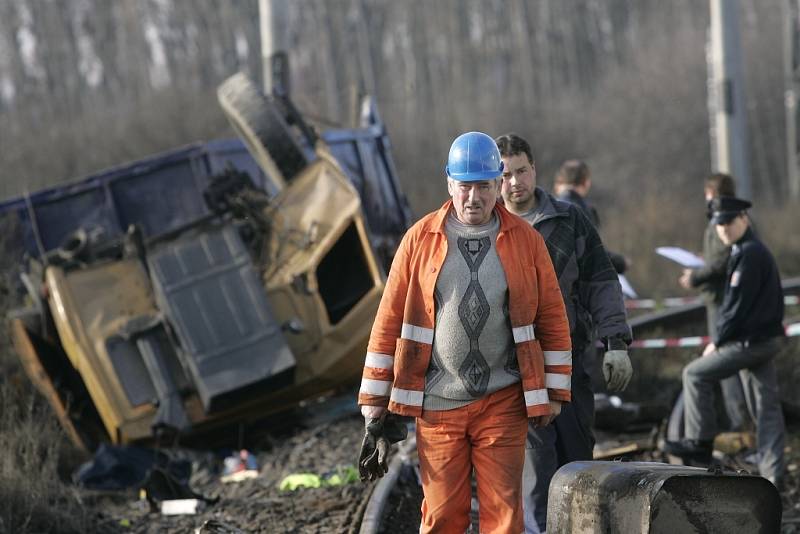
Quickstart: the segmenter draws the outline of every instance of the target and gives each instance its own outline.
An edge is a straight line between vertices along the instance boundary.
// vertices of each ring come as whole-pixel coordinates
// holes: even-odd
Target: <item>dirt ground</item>
[[[278,485],[285,476],[292,473],[313,473],[324,476],[344,466],[353,466],[360,442],[363,422],[358,415],[351,414],[334,421],[328,421],[309,427],[299,424],[291,434],[257,454],[260,468],[259,478],[225,485],[219,482],[221,460],[212,454],[185,453],[194,455],[191,485],[195,491],[209,497],[218,497],[219,501],[197,515],[164,517],[132,494],[104,495],[86,493],[86,499],[98,512],[100,531],[143,533],[176,533],[191,532],[207,523],[205,532],[332,533],[358,532],[360,518],[373,485],[359,482],[339,486],[297,490],[292,492],[279,491]],[[418,532],[422,494],[413,468],[407,466],[403,470],[388,503],[381,532],[385,534]],[[788,473],[782,497],[783,505],[783,521],[782,534],[800,533],[800,423],[795,422],[790,425],[790,441],[788,445]],[[664,460],[658,453],[645,453],[627,457],[642,460]]]
[[[190,483],[192,489],[206,497],[220,499],[197,515],[163,516],[133,494],[112,495],[86,492],[86,498],[92,500],[103,530],[139,533],[185,533],[201,527],[208,521],[216,525],[215,530],[209,526],[204,532],[244,532],[285,533],[317,532],[322,533],[345,533],[358,526],[358,520],[372,485],[359,482],[337,486],[281,491],[278,486],[285,476],[295,473],[310,473],[324,477],[353,464],[359,448],[363,426],[361,417],[354,414],[332,422],[327,422],[307,428],[299,424],[290,435],[256,454],[260,471],[257,478],[224,484],[220,482],[222,463],[220,455],[182,452],[193,458],[193,473]]]
[[[781,493],[783,506],[782,527],[782,534],[796,534],[800,533],[800,422],[792,422],[788,429],[787,475],[784,487]]]

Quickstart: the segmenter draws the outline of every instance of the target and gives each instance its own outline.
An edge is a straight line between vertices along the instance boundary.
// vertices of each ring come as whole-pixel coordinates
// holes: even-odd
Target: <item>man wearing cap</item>
[[[559,201],[536,185],[536,172],[530,143],[515,134],[506,134],[496,139],[504,165],[501,192],[507,209],[521,217],[544,237],[561,289],[568,315],[573,349],[572,401],[549,427],[530,427],[528,434],[523,489],[523,502],[526,534],[545,532],[549,484],[557,469],[568,462],[593,459],[594,441],[593,430],[594,400],[589,369],[596,349],[593,342],[595,327],[606,348],[603,360],[603,373],[609,391],[625,390],[632,375],[632,368],[627,351],[631,338],[618,278],[595,227],[576,205]]]
[[[704,230],[703,241],[703,251],[704,265],[698,268],[684,269],[679,281],[680,286],[686,289],[699,288],[705,303],[708,333],[711,338],[715,337],[716,329],[717,311],[723,300],[727,267],[731,247],[721,241],[717,233],[715,224],[710,220],[712,213],[708,211],[709,220]],[[749,429],[749,419],[741,383],[737,374],[720,381],[721,390],[728,426],[727,430],[738,431]],[[703,191],[706,207],[716,197],[735,197],[737,192],[733,176],[723,173],[713,173],[705,179]],[[676,404],[682,417],[682,395],[680,405]]]
[[[755,422],[760,474],[780,487],[784,466],[785,425],[781,409],[773,357],[780,351],[784,340],[783,317],[783,294],[777,265],[771,253],[752,232],[746,211],[752,203],[733,197],[717,197],[710,202],[711,219],[721,240],[732,248],[727,267],[723,301],[718,312],[716,332],[712,343],[707,346],[702,357],[687,365],[683,373],[683,387],[685,399],[685,439],[666,442],[664,450],[691,463],[705,464],[710,463],[716,429],[714,386],[718,381],[738,373],[742,381],[749,411]]]
[[[470,526],[471,474],[475,470],[481,532],[522,532],[521,484],[528,420],[536,427],[548,425],[570,399],[571,350],[568,322],[555,273],[542,236],[496,202],[502,170],[501,157],[491,136],[473,131],[456,138],[451,147],[446,168],[448,191],[451,197],[440,209],[422,218],[406,233],[395,256],[371,333],[359,397],[371,439],[366,436],[359,463],[363,478],[371,479],[384,473],[385,462],[371,460],[383,435],[378,427],[387,413],[416,417],[416,435],[424,497],[420,532],[462,533]]]

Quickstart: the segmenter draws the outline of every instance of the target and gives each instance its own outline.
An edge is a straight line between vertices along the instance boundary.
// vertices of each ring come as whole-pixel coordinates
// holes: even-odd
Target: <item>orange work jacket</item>
[[[396,252],[370,336],[359,395],[359,404],[387,407],[391,412],[408,416],[421,416],[426,372],[430,362],[435,323],[434,291],[438,275],[445,260],[448,246],[444,225],[453,203],[450,199],[438,210],[427,215],[408,230]],[[528,415],[532,417],[550,414],[549,400],[570,401],[572,359],[568,320],[558,282],[543,238],[528,223],[497,204],[494,210],[500,221],[496,250],[507,279],[510,319]]]

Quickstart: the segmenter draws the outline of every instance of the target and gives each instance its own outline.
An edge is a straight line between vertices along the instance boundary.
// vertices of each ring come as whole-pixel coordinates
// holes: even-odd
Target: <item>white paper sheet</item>
[[[620,283],[623,295],[629,298],[634,299],[638,298],[638,295],[630,283],[624,275],[618,273],[618,278]]]
[[[698,268],[702,267],[706,264],[703,259],[695,254],[679,247],[659,247],[655,249],[658,254],[671,260],[687,268]]]

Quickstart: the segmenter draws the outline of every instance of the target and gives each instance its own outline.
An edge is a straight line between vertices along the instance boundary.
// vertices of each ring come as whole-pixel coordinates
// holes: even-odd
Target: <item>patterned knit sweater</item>
[[[508,288],[505,274],[494,247],[499,229],[499,221],[495,215],[487,224],[476,226],[462,224],[451,211],[445,226],[448,243],[448,251],[435,287],[436,316],[432,355],[426,378],[423,408],[427,410],[446,410],[463,406],[520,380],[520,376],[508,314]]]

